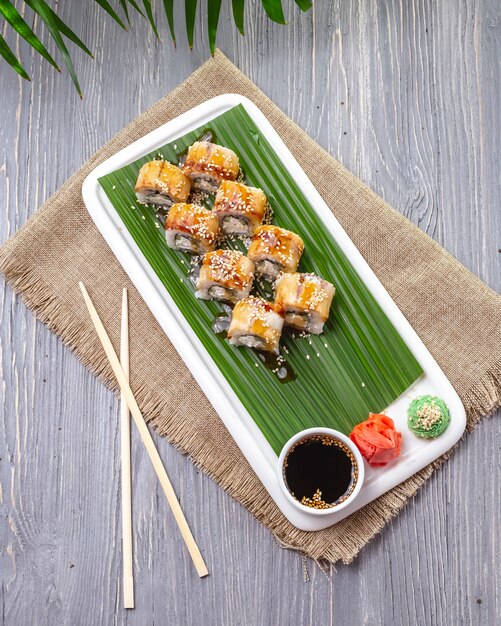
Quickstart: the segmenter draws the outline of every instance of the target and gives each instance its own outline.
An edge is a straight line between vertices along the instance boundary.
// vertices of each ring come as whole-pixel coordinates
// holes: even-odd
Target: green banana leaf
[[[380,412],[402,394],[422,373],[421,367],[363,282],[336,241],[329,232],[280,159],[243,107],[239,105],[211,121],[206,127],[200,128],[162,147],[158,152],[168,161],[177,163],[190,144],[210,128],[214,142],[232,148],[238,155],[246,183],[263,189],[273,210],[273,222],[300,234],[306,244],[300,263],[300,271],[313,272],[332,282],[337,288],[329,319],[322,335],[300,338],[297,332],[285,331],[280,348],[292,373],[287,382],[282,382],[254,350],[234,347],[212,330],[213,321],[223,311],[221,303],[197,300],[188,273],[191,257],[167,248],[162,227],[153,208],[138,204],[133,190],[140,166],[157,155],[156,151],[100,179],[103,189],[147,260],[230,385],[277,454],[288,439],[303,428],[326,425],[348,434],[354,425],[367,418],[369,412]]]

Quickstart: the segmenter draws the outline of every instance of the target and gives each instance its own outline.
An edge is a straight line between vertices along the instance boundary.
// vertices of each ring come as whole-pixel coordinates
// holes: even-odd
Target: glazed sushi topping
[[[299,287],[302,291],[299,300],[301,305],[308,309],[317,309],[319,305],[330,297],[330,296],[325,287],[330,284],[314,274],[300,274],[298,279]]]
[[[273,304],[259,297],[250,296],[240,301],[235,305],[228,334],[228,338],[233,345],[247,346],[260,350],[277,352],[283,325],[283,319]]]
[[[276,282],[276,294],[275,301],[284,313],[286,323],[291,326],[317,335],[322,332],[324,323],[328,318],[331,304],[336,290],[332,284],[314,274],[298,273],[291,274],[283,273]]]
[[[194,204],[177,203],[171,207],[165,225],[166,231],[172,231],[176,232],[178,237],[184,233],[197,240],[205,247],[212,246],[216,241],[219,233],[218,222],[212,211]]]
[[[186,201],[190,192],[191,182],[189,178],[176,166],[164,160],[153,160],[143,165],[139,173],[135,188],[136,193],[140,202],[164,205],[170,205],[177,202],[182,202]]]
[[[248,318],[253,322],[259,321],[263,323],[263,325],[270,325],[267,316],[270,312],[277,313],[276,307],[271,303],[259,297],[251,296],[240,303],[248,307]]]
[[[209,174],[213,175],[219,179],[235,180],[238,174],[238,157],[233,151],[225,147],[208,142],[196,142],[189,148],[185,162],[183,166],[183,172],[192,178],[200,174]]]
[[[220,249],[206,254],[203,261],[203,268],[207,268],[209,274],[208,278],[216,282],[237,288],[241,288],[252,280],[253,272],[253,264],[239,250],[226,250]]]
[[[241,183],[230,181],[224,181],[221,184],[217,193],[214,206],[215,212],[237,212],[246,215],[254,215],[261,221],[264,216],[266,208],[266,198],[263,191],[257,188],[247,186]]]
[[[234,181],[223,181],[219,187],[215,199],[214,210],[218,217],[222,231],[227,235],[241,237],[250,237],[261,224],[265,215],[267,207],[267,201],[263,191]]]
[[[256,231],[252,244],[254,248],[253,253],[263,255],[270,255],[274,257],[284,266],[291,262],[298,261],[304,249],[304,244],[300,237],[296,234],[292,232],[274,225],[266,225],[261,227]]]

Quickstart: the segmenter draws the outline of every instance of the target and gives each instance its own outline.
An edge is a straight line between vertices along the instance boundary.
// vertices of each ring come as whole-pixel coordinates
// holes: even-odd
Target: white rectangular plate
[[[465,410],[457,394],[438,365],[368,265],[265,116],[252,102],[240,95],[226,94],[205,102],[131,144],[94,169],[84,181],[82,192],[86,206],[96,225],[163,329],[219,415],[261,481],[285,516],[299,529],[313,531],[328,527],[344,518],[405,480],[440,456],[456,443],[464,431],[466,423]],[[371,468],[366,464],[366,478],[359,496],[348,508],[318,518],[293,507],[282,492],[277,479],[277,456],[165,289],[129,233],[98,182],[99,177],[118,169],[205,124],[238,104],[243,106],[277,153],[344,252],[420,364],[424,372],[414,385],[385,410],[395,421],[396,428],[404,434],[401,457],[382,468]],[[437,395],[444,399],[451,413],[451,423],[445,434],[434,440],[419,440],[406,427],[406,412],[409,401],[421,394]]]

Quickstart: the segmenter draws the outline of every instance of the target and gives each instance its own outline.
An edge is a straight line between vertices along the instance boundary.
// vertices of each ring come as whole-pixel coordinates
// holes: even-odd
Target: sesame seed
[[[430,430],[436,423],[440,422],[442,417],[442,413],[438,405],[433,401],[423,406],[423,408],[417,412],[418,420],[417,418],[416,425],[426,430]]]
[[[116,185],[113,185],[112,188],[114,191],[116,189]]]
[[[306,355],[306,359],[309,360],[310,358],[310,356],[308,355]]]

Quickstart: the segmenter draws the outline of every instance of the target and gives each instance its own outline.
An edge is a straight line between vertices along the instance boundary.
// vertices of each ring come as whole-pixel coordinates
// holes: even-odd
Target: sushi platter
[[[450,449],[463,434],[466,423],[465,409],[449,381],[362,256],[263,113],[249,100],[237,94],[226,94],[207,101],[144,136],[99,165],[84,181],[82,195],[92,219],[276,504],[293,525],[307,531],[320,530],[338,522],[402,482]],[[285,467],[299,468],[295,484],[304,484],[299,459],[319,459],[323,452],[341,467],[352,468],[359,482],[337,500],[323,501],[321,490],[299,497],[288,485]],[[311,443],[309,452],[300,447]]]

